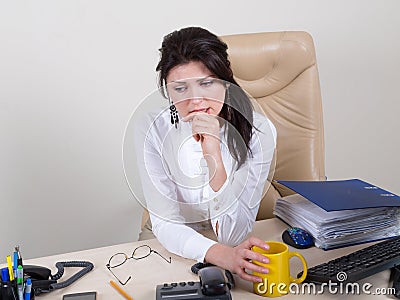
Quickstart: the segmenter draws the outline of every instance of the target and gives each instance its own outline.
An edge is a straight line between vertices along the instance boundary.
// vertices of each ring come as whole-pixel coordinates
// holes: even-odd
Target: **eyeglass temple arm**
[[[155,250],[152,249],[153,252],[157,254],[166,261],[166,262],[171,263],[171,257],[168,258],[170,259],[168,259],[159,253]]]
[[[127,283],[131,278],[131,276],[129,276],[127,280],[124,282],[121,281],[113,272],[110,266],[111,265],[106,265],[107,268],[112,274],[119,282],[121,285],[126,285]]]

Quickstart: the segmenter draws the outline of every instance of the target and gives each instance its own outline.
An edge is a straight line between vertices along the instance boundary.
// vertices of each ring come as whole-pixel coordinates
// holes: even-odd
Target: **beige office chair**
[[[257,33],[222,36],[222,40],[227,43],[229,56],[235,78],[240,86],[252,96],[276,127],[278,135],[275,159],[275,172],[271,174],[273,180],[325,180],[324,155],[324,136],[320,87],[314,46],[312,38],[307,32],[267,32],[263,33]],[[276,199],[293,193],[281,185],[273,183],[266,191],[261,203],[257,218],[259,220],[273,217],[273,209]],[[149,217],[146,210],[142,220],[142,229]]]
[[[277,131],[276,168],[272,180],[325,180],[324,155],[324,136],[320,87],[314,46],[312,38],[307,32],[292,32],[270,32],[221,36],[222,40],[227,43],[229,56],[235,78],[240,86],[252,96],[276,127]],[[293,192],[274,182],[263,197],[258,214],[257,219],[271,218],[275,201],[279,198]]]

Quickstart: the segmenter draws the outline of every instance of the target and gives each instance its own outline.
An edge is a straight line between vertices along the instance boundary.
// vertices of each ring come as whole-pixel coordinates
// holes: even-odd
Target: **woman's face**
[[[223,106],[225,97],[226,87],[224,82],[216,78],[204,64],[198,61],[192,61],[188,63],[176,66],[170,70],[166,78],[168,95],[176,108],[181,117],[188,117],[192,114],[201,113],[205,113],[218,116]]]

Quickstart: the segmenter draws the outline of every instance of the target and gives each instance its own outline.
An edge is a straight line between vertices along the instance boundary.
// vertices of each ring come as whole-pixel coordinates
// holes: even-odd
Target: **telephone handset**
[[[45,291],[48,291],[51,284],[53,284],[57,283],[57,280],[55,280],[51,279],[51,270],[47,268],[42,266],[32,265],[24,265],[24,275],[31,278],[32,282],[32,287],[34,295],[38,295]]]
[[[217,295],[222,295],[228,293],[231,288],[231,285],[225,276],[221,268],[215,267],[205,267],[207,268],[200,269],[198,273],[200,281],[201,290],[203,294],[208,296]]]
[[[24,273],[24,277],[30,277],[32,281],[32,287],[33,291],[36,296],[42,293],[45,293],[68,286],[92,270],[94,266],[91,262],[81,261],[73,261],[69,262],[57,262],[56,265],[58,272],[52,276],[51,270],[47,268],[42,266],[32,265],[24,265],[23,268]],[[58,283],[56,282],[64,275],[64,267],[82,267],[83,269],[76,273],[66,280],[62,282]]]
[[[187,282],[171,283],[165,283],[162,285],[157,285],[156,290],[156,300],[166,299],[170,300],[181,299],[179,300],[190,299],[199,300],[208,299],[231,300],[230,290],[233,286],[233,278],[230,278],[224,270],[215,266],[208,266],[197,271],[201,282],[195,282],[191,281]]]
[[[32,265],[24,265],[24,268],[23,268],[25,275],[29,276],[31,279],[36,280],[48,280],[51,275],[51,270],[47,268],[42,266]]]

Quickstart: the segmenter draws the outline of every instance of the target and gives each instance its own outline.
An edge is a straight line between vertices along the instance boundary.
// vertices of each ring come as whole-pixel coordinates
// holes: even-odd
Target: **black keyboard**
[[[309,268],[307,272],[306,282],[322,283],[335,282],[354,282],[390,268],[400,265],[400,236],[398,236],[370,246],[322,264]],[[302,272],[297,275],[300,277]]]

